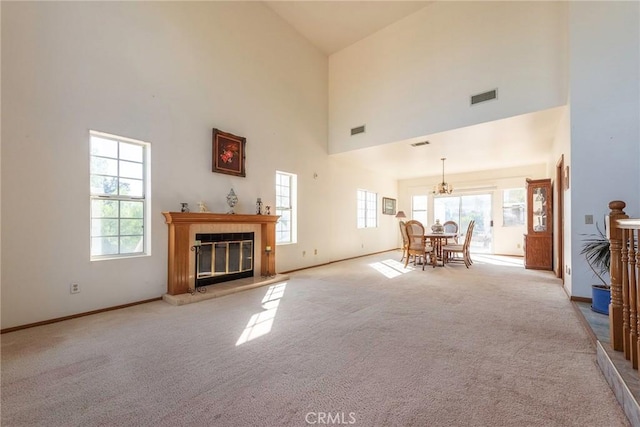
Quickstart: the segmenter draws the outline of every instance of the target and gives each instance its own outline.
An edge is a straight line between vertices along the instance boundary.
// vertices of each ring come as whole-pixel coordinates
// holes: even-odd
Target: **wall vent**
[[[365,125],[363,125],[351,129],[351,136],[356,135],[361,133],[365,133]]]
[[[483,102],[489,101],[490,100],[497,99],[497,89],[494,89],[494,90],[471,96],[471,105],[477,104]]]
[[[430,143],[429,141],[424,141],[422,142],[412,143],[411,146],[413,147],[417,147],[427,145],[431,144]]]

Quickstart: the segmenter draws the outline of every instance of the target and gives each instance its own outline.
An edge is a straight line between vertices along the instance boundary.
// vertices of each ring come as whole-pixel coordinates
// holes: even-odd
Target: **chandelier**
[[[453,186],[445,182],[444,175],[444,162],[447,158],[441,158],[443,164],[442,167],[442,182],[438,184],[434,187],[433,194],[451,194],[453,190]]]

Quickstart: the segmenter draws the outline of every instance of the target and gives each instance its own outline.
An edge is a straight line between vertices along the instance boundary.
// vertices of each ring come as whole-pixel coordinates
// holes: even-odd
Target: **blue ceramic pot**
[[[592,285],[592,310],[599,313],[609,315],[610,294],[610,288],[605,288],[600,285]]]

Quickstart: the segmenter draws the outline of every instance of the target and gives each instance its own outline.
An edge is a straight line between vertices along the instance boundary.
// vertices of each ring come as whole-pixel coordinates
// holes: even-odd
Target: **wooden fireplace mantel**
[[[168,295],[176,295],[186,293],[195,285],[192,271],[194,267],[190,261],[194,260],[191,248],[195,234],[194,229],[201,225],[211,225],[216,224],[221,225],[240,226],[244,224],[254,226],[260,226],[259,236],[256,240],[256,255],[260,253],[260,274],[263,276],[275,274],[275,226],[280,216],[274,215],[257,215],[205,213],[162,212],[169,228],[168,239]],[[269,253],[265,250],[268,246],[271,249]]]

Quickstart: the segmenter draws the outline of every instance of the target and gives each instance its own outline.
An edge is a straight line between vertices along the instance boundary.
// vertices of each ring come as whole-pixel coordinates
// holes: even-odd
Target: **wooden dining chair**
[[[456,236],[452,238],[453,242],[450,242],[448,237],[447,240],[446,244],[453,243],[458,244],[458,229],[459,229],[458,225],[455,221],[451,220],[444,222],[443,226],[444,228],[444,232],[449,233],[456,233]]]
[[[431,264],[435,268],[437,261],[435,250],[433,246],[426,243],[424,236],[424,226],[419,221],[411,220],[406,223],[405,227],[408,238],[407,257],[405,261],[405,268],[407,267],[409,260],[409,256],[414,256],[414,265],[416,265],[419,258],[422,262],[422,267],[423,271],[428,259]]]
[[[461,244],[454,244],[442,246],[444,264],[456,261],[462,261],[468,269],[473,262],[470,256],[470,250],[469,250],[475,224],[475,220],[472,220],[467,229],[464,242]],[[460,257],[456,257],[455,254],[460,254]]]
[[[404,257],[408,257],[408,251],[409,241],[406,229],[406,222],[404,221],[399,221],[399,226],[403,242],[402,245],[402,255],[401,262],[406,258]]]

